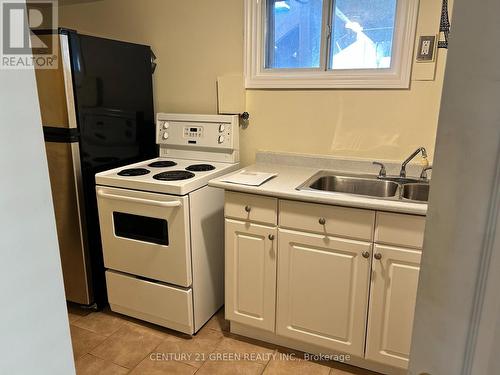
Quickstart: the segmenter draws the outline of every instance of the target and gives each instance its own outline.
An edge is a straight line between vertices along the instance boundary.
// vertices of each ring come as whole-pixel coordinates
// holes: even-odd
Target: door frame
[[[500,13],[500,2],[486,2],[480,6],[467,0],[455,0],[453,6],[453,25],[449,48],[439,122],[433,174],[413,334],[409,373],[414,375],[427,374],[487,375],[500,372],[500,360],[494,351],[495,345],[500,343],[500,297],[498,290],[500,278],[500,136],[498,98],[500,94],[500,50],[491,48],[495,33],[496,15]],[[463,51],[468,51],[468,58],[464,60]]]

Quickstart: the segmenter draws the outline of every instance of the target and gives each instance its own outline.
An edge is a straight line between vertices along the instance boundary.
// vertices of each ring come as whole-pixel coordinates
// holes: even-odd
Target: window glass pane
[[[333,30],[330,63],[330,69],[363,69],[390,68],[391,64],[392,49],[397,0],[336,0],[333,18]]]
[[[323,0],[267,0],[267,15],[266,19],[267,25],[266,64],[266,68],[319,68],[320,64],[321,37],[323,6]]]

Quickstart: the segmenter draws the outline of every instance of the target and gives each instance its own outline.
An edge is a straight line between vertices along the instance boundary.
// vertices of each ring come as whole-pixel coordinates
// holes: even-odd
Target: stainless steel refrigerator
[[[37,32],[39,37],[49,42],[56,32],[59,55],[58,69],[37,70],[36,75],[51,185],[54,205],[66,296],[67,300],[84,305],[103,306],[107,301],[95,188],[95,173],[157,156],[155,136],[152,84],[153,65],[152,60],[153,55],[149,46],[83,35],[71,30],[60,29],[55,31]]]

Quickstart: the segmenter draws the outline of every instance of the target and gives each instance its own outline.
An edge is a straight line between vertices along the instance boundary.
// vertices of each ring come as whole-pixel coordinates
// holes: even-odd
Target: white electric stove
[[[224,225],[223,216],[224,198],[223,191],[207,186],[208,180],[239,169],[239,135],[238,116],[163,114],[157,114],[156,138],[159,145],[159,158],[142,162],[96,174],[98,206],[109,303],[112,310],[189,334],[196,333],[223,304],[224,244]]]
[[[185,195],[206,185],[212,179],[238,169],[239,163],[229,163],[213,162],[205,160],[197,160],[170,158],[157,158],[104,172],[96,175],[96,181],[98,185],[108,186],[153,192],[177,195]]]

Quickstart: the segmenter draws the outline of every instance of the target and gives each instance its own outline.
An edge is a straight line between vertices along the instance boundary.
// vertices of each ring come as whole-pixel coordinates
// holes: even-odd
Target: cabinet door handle
[[[362,253],[362,256],[365,258],[369,258],[370,256],[370,252],[366,251]]]
[[[319,224],[321,225],[325,225],[326,223],[326,219],[324,218],[320,218],[319,220]]]
[[[381,260],[382,258],[382,254],[380,253],[376,253],[374,256],[375,259],[377,260]]]
[[[251,209],[251,207],[247,205],[246,207],[245,205],[245,211],[248,213],[250,213]]]
[[[274,241],[275,237],[273,234],[269,234],[268,238],[270,239],[268,240]]]

